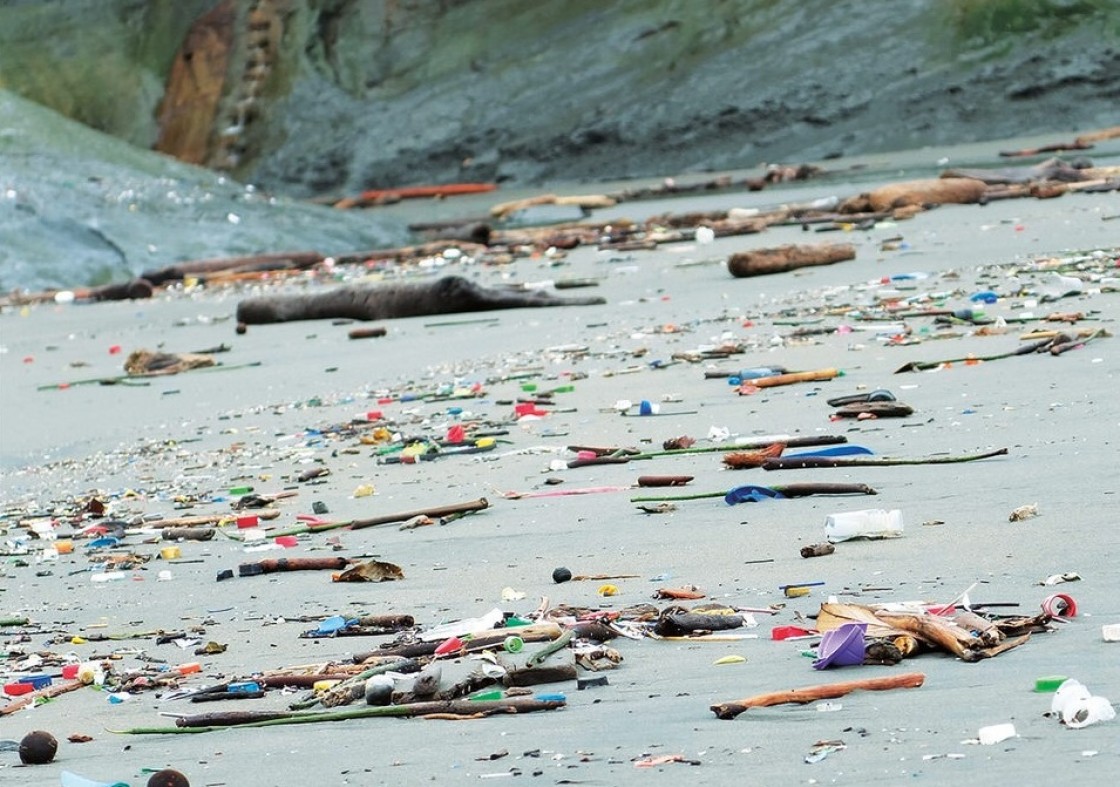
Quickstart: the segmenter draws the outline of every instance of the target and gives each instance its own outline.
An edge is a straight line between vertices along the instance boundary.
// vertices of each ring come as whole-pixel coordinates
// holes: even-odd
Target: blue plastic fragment
[[[862,446],[851,444],[844,444],[821,449],[793,454],[783,455],[783,458],[787,458],[794,459],[806,457],[834,457],[860,455],[870,455],[874,453],[871,450]]]
[[[770,499],[786,499],[782,493],[772,488],[756,485],[743,485],[732,489],[727,492],[724,499],[729,506],[744,502],[760,502]]]
[[[336,615],[321,621],[316,631],[317,635],[330,635],[358,623],[357,619],[349,619],[341,615]]]

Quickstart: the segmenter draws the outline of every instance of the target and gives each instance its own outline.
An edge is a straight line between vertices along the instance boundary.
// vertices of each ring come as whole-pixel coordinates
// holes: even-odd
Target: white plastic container
[[[981,745],[993,745],[1017,736],[1013,723],[1001,723],[1003,724],[992,725],[980,728],[978,732],[978,738]]]
[[[825,527],[825,535],[830,544],[858,538],[871,539],[902,537],[904,529],[903,517],[900,510],[866,509],[856,511],[837,513],[826,516]]]

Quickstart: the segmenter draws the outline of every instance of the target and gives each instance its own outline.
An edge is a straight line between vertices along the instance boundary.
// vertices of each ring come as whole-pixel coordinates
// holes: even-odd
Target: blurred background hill
[[[179,258],[226,249],[240,254],[264,241],[251,228],[281,233],[268,247],[323,245],[293,217],[290,244],[274,214],[320,216],[337,245],[392,242],[400,230],[369,218],[325,217],[327,210],[290,202],[409,184],[481,180],[523,185],[730,170],[864,153],[1095,128],[1120,123],[1120,0],[896,0],[874,3],[803,0],[562,0],[535,2],[516,0],[1,0],[0,5],[0,146],[7,196],[0,204],[0,237],[55,232],[60,221],[99,261],[83,268],[83,278],[110,278],[138,266],[137,257]],[[224,227],[226,200],[249,206],[234,238],[225,232],[187,248],[134,246],[122,230],[95,226],[106,192],[160,193],[159,178],[201,188],[224,207],[202,221]],[[0,247],[0,288],[42,282],[39,241],[16,256]],[[69,182],[82,180],[86,211],[66,202]],[[150,203],[122,201],[134,211],[146,217]],[[165,203],[156,214],[170,221],[175,213]]]

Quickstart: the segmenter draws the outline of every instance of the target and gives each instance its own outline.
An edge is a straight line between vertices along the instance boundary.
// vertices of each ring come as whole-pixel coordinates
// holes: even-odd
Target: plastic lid
[[[1068,676],[1056,675],[1040,677],[1036,679],[1034,691],[1039,692],[1055,692],[1061,684],[1067,680]]]

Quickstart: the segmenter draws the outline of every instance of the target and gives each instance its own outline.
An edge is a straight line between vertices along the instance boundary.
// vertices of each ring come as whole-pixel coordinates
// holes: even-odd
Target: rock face
[[[0,85],[104,131],[293,196],[337,195],[377,187],[446,181],[590,179],[753,167],[765,161],[796,160],[1112,125],[1120,94],[1120,17],[1116,0],[911,0],[850,6],[785,0],[634,0],[527,3],[522,0],[187,0],[166,5],[130,0],[76,0],[49,4],[15,1],[0,8]]]

